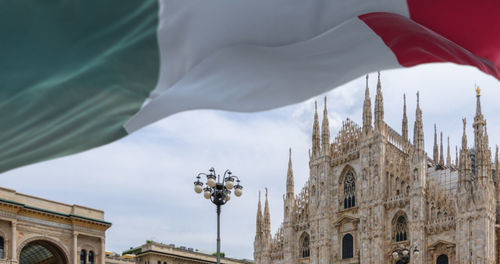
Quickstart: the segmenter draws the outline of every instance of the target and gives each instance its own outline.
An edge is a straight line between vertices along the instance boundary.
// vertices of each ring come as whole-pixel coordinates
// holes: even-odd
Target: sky
[[[366,77],[362,76],[331,91],[301,103],[269,111],[254,113],[238,113],[208,110],[201,110],[179,113],[140,130],[116,142],[78,154],[15,169],[1,174],[1,186],[24,193],[70,204],[79,204],[105,211],[105,220],[114,224],[106,233],[106,250],[118,252],[141,245],[148,240],[207,250],[212,252],[216,251],[216,215],[215,206],[193,191],[195,176],[213,166],[219,174],[229,169],[240,178],[244,193],[240,198],[234,197],[222,207],[221,224],[222,251],[229,257],[253,259],[253,241],[255,234],[255,219],[259,190],[269,189],[272,233],[276,231],[283,218],[283,202],[288,160],[288,147],[292,148],[293,169],[295,177],[295,192],[298,193],[308,178],[308,150],[311,146],[311,137],[314,108],[314,100],[318,100],[318,108],[321,120],[324,106],[323,98],[326,94],[332,141],[337,133],[343,120],[348,117],[361,125],[365,83]],[[466,116],[469,145],[473,143],[471,122],[475,112],[475,83],[481,87],[482,110],[486,119],[493,153],[495,144],[500,143],[500,82],[471,67],[448,64],[430,64],[406,69],[383,71],[381,77],[386,122],[397,131],[401,131],[403,93],[406,93],[410,136],[413,137],[413,123],[415,118],[416,92],[420,90],[420,100],[423,113],[426,152],[432,157],[433,126],[436,122],[438,131],[443,131],[446,152],[446,136],[450,137],[453,161],[455,156],[454,146],[461,144],[462,118]],[[371,73],[369,85],[373,108],[376,89],[377,74]]]

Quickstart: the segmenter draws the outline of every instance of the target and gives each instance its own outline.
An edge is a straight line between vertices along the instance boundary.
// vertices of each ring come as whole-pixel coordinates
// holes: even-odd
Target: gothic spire
[[[476,112],[475,119],[476,121],[476,117],[477,118],[482,120],[483,118],[482,111],[481,111],[480,94],[480,87],[478,86],[476,86]]]
[[[286,198],[288,199],[292,199],[294,196],[294,180],[292,167],[291,148],[289,150],[289,158],[287,175],[286,190]]]
[[[261,193],[259,190],[259,195],[258,206],[256,220],[256,236],[259,236],[262,232],[262,222],[263,218],[261,204]]]
[[[268,190],[269,189],[265,188],[266,191],[265,196],[265,202],[263,222],[263,231],[266,236],[270,236],[271,229],[270,228],[270,213],[268,199]]]
[[[441,130],[440,135],[440,154],[439,165],[442,167],[444,167],[444,156],[443,151],[444,153],[443,148],[443,134]]]
[[[419,92],[417,92],[417,99],[416,116],[414,126],[414,135],[413,143],[416,151],[424,151],[424,136],[423,129],[422,112],[419,105]]]
[[[466,118],[463,118],[463,128],[462,145],[462,149],[467,149],[467,144],[466,127]]]
[[[384,115],[383,98],[381,90],[380,73],[379,71],[378,73],[377,92],[375,102],[375,130],[378,131],[382,131],[384,123]]]
[[[320,131],[319,125],[317,107],[317,103],[315,100],[315,110],[313,126],[312,141],[312,154],[313,156],[317,156],[320,152],[320,134],[319,129]]]
[[[437,137],[437,133],[436,124],[434,124],[434,137],[433,154],[433,158],[434,164],[438,164],[439,162],[438,157],[439,155],[438,150]]]
[[[476,97],[477,106],[476,104],[476,113],[473,124],[474,130],[474,140],[475,162],[475,177],[480,180],[487,181],[491,181],[491,153],[489,149],[488,142],[488,137],[487,133],[486,122],[483,117],[481,110],[480,99],[480,89],[478,86],[476,89],[477,94]]]
[[[322,125],[321,130],[322,128],[321,136],[322,146],[322,150],[324,155],[328,155],[329,151],[330,139],[330,132],[328,116],[327,107],[327,98],[325,95],[324,100],[324,107]]]
[[[402,129],[402,136],[405,142],[408,141],[408,123],[406,111],[406,97],[404,93],[403,97],[404,101],[403,110]]]
[[[471,159],[469,150],[467,146],[466,125],[466,120],[467,119],[463,118],[463,127],[462,146],[460,151],[459,170],[459,187],[467,185],[471,181],[472,177],[471,170]]]
[[[447,138],[447,151],[446,166],[449,167],[451,166],[451,159],[450,148],[450,144],[449,135]]]
[[[365,97],[363,105],[363,131],[364,135],[368,135],[372,128],[372,119],[371,104],[371,100],[369,92],[368,81],[369,76],[367,73],[366,78],[366,80]]]
[[[482,147],[484,131],[485,123],[481,110],[480,95],[480,88],[476,86],[476,114],[475,114],[473,126],[474,130],[474,146],[476,150]]]

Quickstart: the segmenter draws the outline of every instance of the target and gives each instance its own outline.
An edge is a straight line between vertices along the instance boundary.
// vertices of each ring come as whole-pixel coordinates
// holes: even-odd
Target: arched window
[[[350,234],[345,234],[342,240],[342,259],[354,258],[353,257],[353,250],[354,252],[353,243],[353,236]]]
[[[354,175],[352,171],[348,171],[346,175],[345,174],[344,185],[344,209],[355,207],[355,180]]]
[[[4,238],[0,236],[0,259],[3,259],[5,257],[4,250]]]
[[[0,259],[4,258],[5,256],[5,249],[4,251],[5,247],[4,247],[5,245],[5,240],[4,242],[3,237],[0,237]]]
[[[87,256],[86,250],[82,249],[80,253],[80,264],[87,264],[86,258]]]
[[[443,254],[439,256],[438,257],[436,263],[437,264],[446,264],[450,263],[448,261],[448,256],[444,254]]]
[[[89,264],[95,264],[95,258],[94,253],[93,251],[89,251],[88,258]]]
[[[395,240],[396,242],[405,241],[409,238],[407,238],[408,229],[407,222],[405,217],[401,215],[401,216],[398,217],[396,223],[394,230],[395,236]]]
[[[301,256],[302,258],[306,258],[310,256],[310,250],[309,246],[310,242],[309,235],[306,233],[305,232],[302,236],[301,241]]]

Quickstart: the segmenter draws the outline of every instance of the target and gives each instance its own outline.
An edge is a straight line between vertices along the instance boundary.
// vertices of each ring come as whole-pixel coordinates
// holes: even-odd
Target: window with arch
[[[310,256],[310,246],[309,248],[310,243],[310,239],[308,234],[306,233],[305,232],[302,236],[301,241],[301,253],[300,251],[301,255],[302,258],[306,258]]]
[[[400,215],[397,219],[396,224],[394,230],[395,236],[395,240],[396,242],[405,241],[409,238],[407,238],[408,231],[408,227],[406,218],[404,216]]]
[[[87,264],[87,253],[85,249],[82,249],[80,253],[80,264]]]
[[[446,264],[450,263],[448,261],[448,256],[444,254],[443,254],[439,256],[438,257],[436,261],[436,264]]]
[[[1,235],[0,238],[0,259],[3,259],[5,256],[4,251],[5,253],[4,248],[4,239]]]
[[[93,251],[89,251],[88,256],[88,258],[89,264],[95,264],[95,256]]]
[[[354,250],[353,245],[353,237],[351,234],[347,234],[343,236],[342,241],[342,259],[346,259],[353,258],[353,254]]]
[[[352,170],[349,170],[346,174],[344,180],[343,186],[344,190],[344,209],[355,207],[355,181],[354,174]]]

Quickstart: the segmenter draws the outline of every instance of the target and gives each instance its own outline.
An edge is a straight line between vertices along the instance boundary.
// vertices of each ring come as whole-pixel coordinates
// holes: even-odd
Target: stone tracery
[[[383,121],[383,99],[379,80],[377,86],[377,94],[375,102],[375,123],[373,127],[368,86],[366,90],[363,117],[363,126],[359,126],[349,119],[345,120],[332,143],[326,145],[329,135],[325,114],[320,136],[319,121],[315,112],[312,153],[309,160],[310,176],[304,187],[296,196],[293,192],[293,179],[287,179],[287,193],[284,197],[284,208],[291,208],[285,212],[284,221],[272,243],[272,253],[266,251],[265,243],[256,243],[256,253],[263,257],[255,260],[257,264],[280,263],[340,263],[342,259],[342,240],[346,234],[353,234],[355,251],[351,263],[390,263],[392,259],[390,253],[375,250],[381,248],[418,246],[422,257],[412,263],[420,264],[436,263],[437,254],[446,254],[451,263],[494,263],[497,250],[495,231],[495,223],[498,210],[495,197],[500,193],[500,172],[500,166],[496,157],[494,167],[491,163],[485,122],[480,111],[479,95],[477,101],[478,111],[474,120],[474,149],[468,149],[465,133],[459,159],[452,165],[449,150],[444,164],[444,158],[434,160],[428,157],[424,149],[423,122],[418,93],[413,143],[408,140],[407,121],[402,124],[403,137]],[[307,234],[308,257],[298,260],[305,246],[303,234]],[[479,241],[472,253],[466,241]],[[428,247],[436,241],[452,241]],[[489,234],[486,238],[479,234]]]

